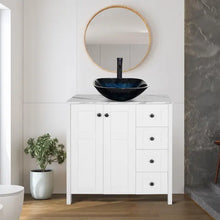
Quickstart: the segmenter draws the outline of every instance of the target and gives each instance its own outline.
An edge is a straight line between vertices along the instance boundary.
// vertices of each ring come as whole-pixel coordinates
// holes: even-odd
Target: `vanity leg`
[[[172,123],[173,115],[173,107],[171,103],[169,106],[169,142],[168,159],[168,199],[168,205],[172,205],[173,190],[172,183],[173,185],[173,180],[172,176],[173,170],[172,164],[173,158],[172,153],[173,145],[172,141],[173,137],[173,131],[172,127],[173,121]]]
[[[66,194],[66,203],[67,205],[71,205],[72,203],[72,194]]]
[[[168,194],[168,205],[172,205],[172,194]]]

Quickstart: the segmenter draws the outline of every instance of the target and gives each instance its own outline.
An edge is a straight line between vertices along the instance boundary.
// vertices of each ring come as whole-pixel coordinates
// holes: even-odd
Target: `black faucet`
[[[117,58],[117,78],[120,79],[122,78],[122,70],[123,58]]]

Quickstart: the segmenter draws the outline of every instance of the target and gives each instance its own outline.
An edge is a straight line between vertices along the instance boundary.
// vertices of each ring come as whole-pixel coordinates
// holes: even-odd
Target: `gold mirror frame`
[[[103,70],[107,71],[108,72],[116,73],[116,71],[112,71],[104,68],[96,63],[92,58],[89,53],[86,47],[86,33],[89,26],[89,25],[96,16],[102,12],[109,9],[114,8],[120,8],[127,9],[134,13],[142,19],[142,20],[145,24],[149,34],[149,46],[147,51],[145,55],[141,61],[138,64],[131,68],[127,70],[126,70],[122,72],[127,72],[132,70],[136,68],[141,65],[148,55],[150,51],[151,47],[152,39],[151,31],[149,26],[147,22],[143,16],[138,12],[132,8],[128,7],[129,6],[117,5],[113,5],[104,8],[100,10],[92,16],[87,25],[86,26],[84,33],[84,44],[87,54],[94,64]]]

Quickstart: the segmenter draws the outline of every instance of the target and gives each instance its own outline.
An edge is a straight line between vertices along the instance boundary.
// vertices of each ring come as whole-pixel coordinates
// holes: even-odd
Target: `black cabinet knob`
[[[150,118],[154,118],[155,116],[152,112],[150,115]]]
[[[153,141],[156,139],[154,137],[150,137],[150,140]]]
[[[101,117],[102,115],[103,114],[99,113],[98,112],[97,117]]]
[[[153,186],[155,185],[154,182],[149,182],[151,183],[148,185]]]
[[[152,159],[151,158],[150,163],[154,163],[154,160]]]
[[[107,113],[106,112],[105,117],[109,117],[109,114]]]

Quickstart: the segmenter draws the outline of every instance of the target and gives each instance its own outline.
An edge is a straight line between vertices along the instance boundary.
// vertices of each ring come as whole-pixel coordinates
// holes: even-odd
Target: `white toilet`
[[[4,205],[0,204],[0,220],[3,219],[3,206]]]
[[[24,187],[15,185],[0,185],[0,219],[3,220],[19,220],[21,213],[23,204],[24,196]]]

